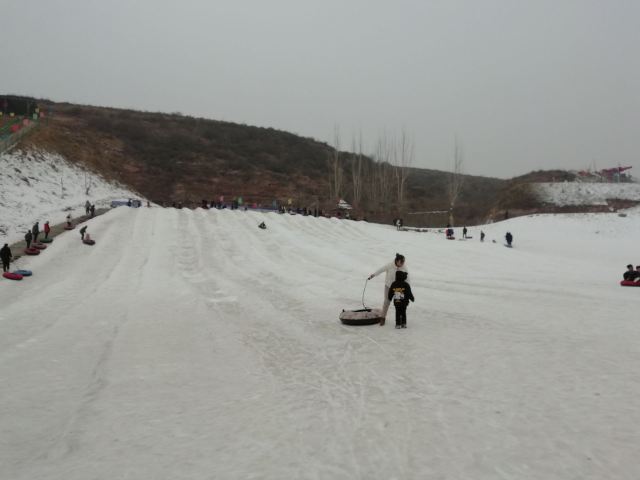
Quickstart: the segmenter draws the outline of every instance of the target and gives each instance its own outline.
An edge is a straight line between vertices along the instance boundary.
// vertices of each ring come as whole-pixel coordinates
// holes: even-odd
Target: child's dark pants
[[[405,305],[395,305],[396,313],[396,325],[406,325],[407,318],[406,316],[406,312],[407,306]]]

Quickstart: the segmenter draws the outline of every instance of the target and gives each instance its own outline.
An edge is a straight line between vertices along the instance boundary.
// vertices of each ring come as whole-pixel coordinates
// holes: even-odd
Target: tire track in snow
[[[366,415],[366,390],[362,386],[368,384],[363,378],[378,377],[377,372],[372,367],[361,371],[356,361],[351,365],[351,369],[345,368],[345,364],[336,363],[336,359],[333,355],[329,356],[325,350],[312,347],[303,347],[300,343],[301,336],[292,336],[297,327],[284,327],[280,330],[263,331],[269,326],[259,326],[250,334],[246,345],[258,350],[263,357],[263,364],[269,365],[279,383],[292,390],[292,395],[298,395],[300,390],[321,393],[333,414],[332,427],[336,435],[343,430],[346,424],[353,423],[352,434],[358,430],[357,426]],[[234,220],[249,225],[246,229],[246,242],[255,248],[244,250],[241,243],[231,238],[224,238],[226,232],[238,232],[238,225],[223,227],[217,234],[217,242],[226,246],[225,257],[238,258],[243,252],[250,257],[248,264],[278,268],[278,265],[270,265],[269,255],[256,249],[255,245],[263,243],[251,238],[260,233],[239,214]],[[260,291],[268,291],[268,285],[280,279],[269,271],[261,270],[255,277],[249,276],[238,284],[258,281],[261,285]],[[368,349],[371,343],[380,349],[380,344],[367,336],[364,341],[359,337],[357,349]],[[281,295],[278,301],[289,306],[292,302],[287,295]],[[212,238],[214,232],[208,232],[205,228],[197,237]],[[354,349],[354,339],[349,338],[343,349]],[[341,326],[336,322],[331,323],[330,328],[332,333]],[[344,438],[343,445],[351,445],[354,438]],[[313,271],[315,266],[303,265],[304,270]],[[222,274],[225,278],[239,275],[237,271],[232,274]],[[287,311],[280,315],[295,320]],[[269,312],[266,306],[261,306],[259,310]],[[397,387],[397,377],[390,382]],[[366,454],[358,461],[368,461]],[[291,245],[281,245],[281,248],[290,249]],[[357,461],[351,470],[360,465]],[[376,448],[384,449],[384,444]],[[384,402],[391,400],[386,396]],[[206,265],[214,262],[205,261]],[[308,369],[313,364],[313,370]]]

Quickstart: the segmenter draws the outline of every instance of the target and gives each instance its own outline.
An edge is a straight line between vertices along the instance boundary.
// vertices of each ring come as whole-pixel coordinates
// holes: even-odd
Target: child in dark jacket
[[[389,288],[388,299],[393,302],[396,312],[396,328],[406,328],[406,311],[409,301],[415,301],[410,285],[406,281],[407,277],[407,273],[402,271],[396,271],[396,279]]]

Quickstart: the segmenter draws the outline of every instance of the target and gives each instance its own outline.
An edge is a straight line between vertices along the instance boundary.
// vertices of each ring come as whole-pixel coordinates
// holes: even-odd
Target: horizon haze
[[[7,48],[0,50],[1,91],[84,104],[170,112],[280,129],[332,143],[335,124],[341,126],[342,150],[351,150],[351,138],[361,131],[369,154],[381,132],[397,133],[403,129],[415,138],[415,167],[451,170],[455,135],[465,149],[464,173],[508,178],[539,169],[633,166],[631,173],[640,176],[640,139],[636,132],[640,124],[640,35],[637,25],[640,3],[623,0],[608,2],[570,0],[533,2],[494,0],[367,2],[362,0],[313,2],[278,0],[272,2],[191,0],[177,4],[168,1],[108,2],[69,0],[19,2],[3,0],[0,4]]]

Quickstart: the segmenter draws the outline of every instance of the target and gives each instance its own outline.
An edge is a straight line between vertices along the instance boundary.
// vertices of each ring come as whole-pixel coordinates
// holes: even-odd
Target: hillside
[[[41,226],[46,221],[50,221],[51,225],[62,223],[70,213],[74,218],[85,212],[84,205],[87,200],[99,209],[107,207],[114,198],[139,198],[138,194],[120,184],[107,180],[93,171],[83,168],[81,164],[71,163],[61,156],[43,151],[23,152],[18,150],[10,153],[0,154],[0,164],[2,171],[0,178],[0,243],[12,243],[22,239],[25,233],[37,221]]]
[[[286,204],[291,198],[294,206],[331,209],[335,206],[335,199],[329,198],[329,171],[327,160],[334,150],[327,144],[278,130],[177,115],[54,103],[45,103],[52,114],[41,127],[20,144],[20,148],[44,150],[55,153],[95,171],[106,178],[116,180],[158,203],[179,201],[186,205],[199,205],[202,199],[214,200],[223,195],[227,200],[240,195],[246,203],[271,204],[275,201]],[[449,207],[446,195],[447,172],[414,168],[407,182],[407,200],[402,212],[445,210]],[[471,222],[483,220],[494,205],[497,193],[507,182],[497,179],[468,176],[456,214],[457,222]],[[385,222],[397,216],[401,210],[393,201],[393,185],[389,185],[388,201],[364,197],[359,206],[356,215]],[[352,180],[348,166],[354,155],[342,152],[345,165],[342,197],[351,202]],[[446,224],[446,215],[418,216],[405,215],[405,221]],[[364,171],[371,171],[375,166],[371,159],[364,157]]]
[[[48,152],[110,181],[115,181],[159,204],[179,202],[188,207],[199,206],[202,200],[218,201],[222,196],[226,203],[240,196],[246,204],[269,206],[274,204],[323,209],[331,213],[336,207],[336,196],[330,193],[331,177],[329,159],[336,154],[334,149],[325,143],[278,130],[173,114],[157,113],[39,101],[47,113],[46,120],[18,144],[18,150],[28,155],[34,152]],[[399,216],[403,216],[406,225],[443,226],[449,221],[447,191],[450,174],[442,171],[412,168],[405,187],[405,202],[400,206],[396,200],[397,182],[392,165],[362,156],[360,189],[362,193],[359,201],[354,203],[353,172],[358,157],[350,152],[339,152],[342,168],[341,197],[356,207],[353,213],[356,217],[386,223]],[[570,182],[576,179],[575,173],[559,170],[533,172],[510,180],[464,175],[464,187],[454,210],[455,225],[473,224],[537,212],[568,212],[603,211],[601,198],[582,195],[580,201],[568,202],[538,186],[544,182]],[[639,203],[639,198],[610,185],[607,209],[622,208]]]

